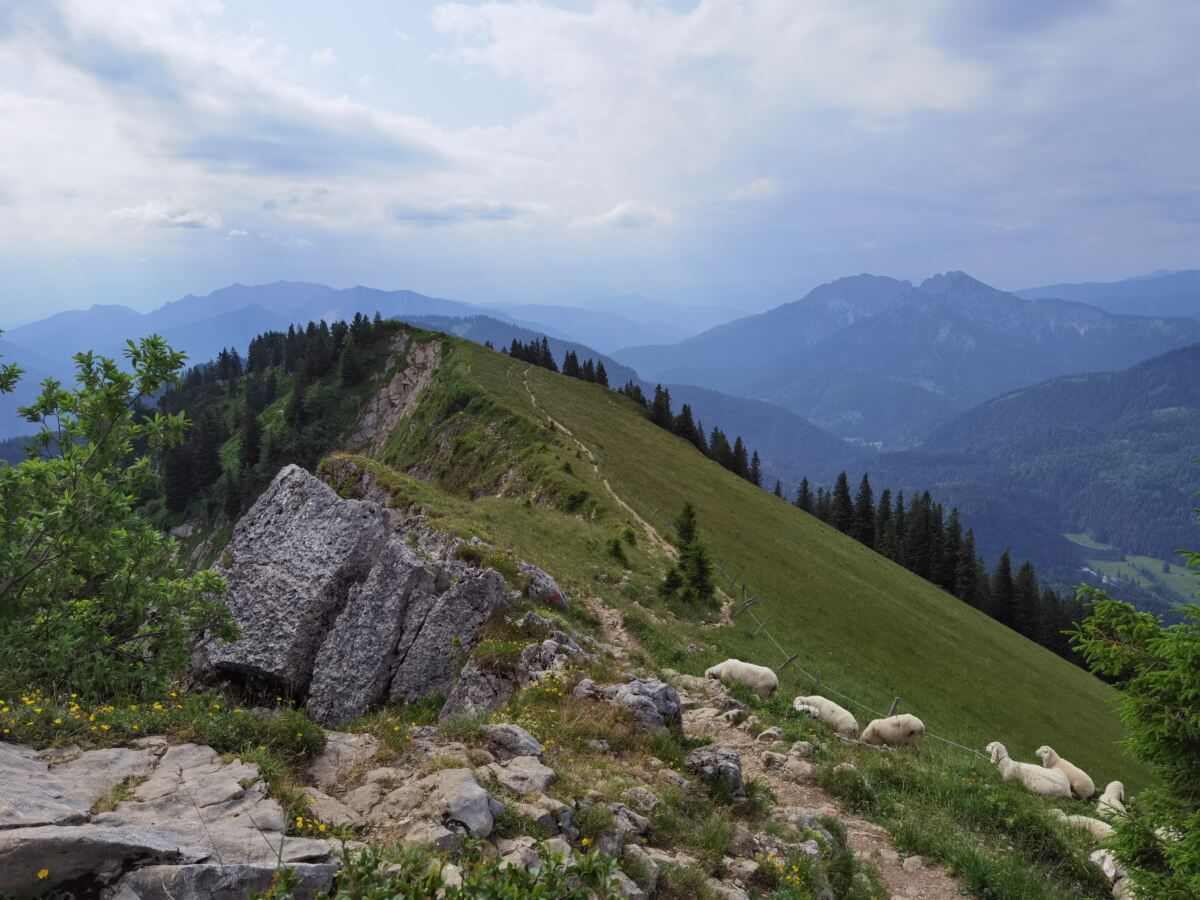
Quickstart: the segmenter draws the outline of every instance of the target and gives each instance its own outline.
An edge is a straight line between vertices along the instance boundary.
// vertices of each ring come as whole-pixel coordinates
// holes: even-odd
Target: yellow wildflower
[[[37,878],[40,880],[45,880],[49,875],[49,870],[45,868],[41,868],[37,873]]]

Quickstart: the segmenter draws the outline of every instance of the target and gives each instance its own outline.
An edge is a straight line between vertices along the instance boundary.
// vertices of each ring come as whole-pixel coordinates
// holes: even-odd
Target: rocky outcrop
[[[403,366],[365,407],[353,432],[346,444],[351,450],[366,450],[379,449],[414,405],[440,362],[442,354],[442,342],[437,340],[413,344],[407,332],[401,332],[390,348],[395,355],[404,354]],[[389,360],[389,373],[394,364]]]
[[[372,502],[343,499],[299,466],[285,467],[237,526],[219,567],[228,584],[225,600],[240,627],[240,636],[229,644],[211,638],[197,650],[197,669],[272,693],[283,692],[304,703],[316,720],[333,725],[354,717],[388,696],[410,701],[431,693],[449,693],[454,679],[453,646],[468,650],[475,644],[482,621],[509,602],[501,574],[455,562],[423,560],[393,529],[387,511]]]
[[[419,844],[433,844],[444,850],[456,849],[464,838],[484,839],[491,834],[495,819],[505,807],[481,786],[468,768],[442,770],[406,784],[385,794],[372,804],[366,815],[368,821],[385,825],[394,830],[407,842]]]
[[[524,592],[525,596],[552,606],[566,606],[568,601],[565,594],[554,579],[542,569],[527,562],[520,562],[518,566],[519,572],[528,580]]]
[[[643,678],[631,678],[627,683],[600,687],[591,680],[585,678],[576,685],[574,692],[575,697],[587,697],[604,700],[632,711],[635,721],[643,727],[652,730],[682,729],[682,715],[679,696],[675,688],[657,679]]]
[[[267,891],[276,877],[279,868],[273,864],[227,866],[219,862],[184,866],[149,866],[135,870],[124,876],[117,885],[104,894],[104,900],[183,900],[187,898],[204,898],[208,900],[242,900],[246,897]],[[301,864],[290,867],[296,878],[296,885],[289,895],[300,900],[307,900],[330,890],[339,865],[335,863]]]
[[[582,664],[589,657],[573,637],[554,627],[552,622],[533,613],[527,613],[514,623],[519,627],[547,637],[524,646],[516,667],[499,670],[481,665],[475,660],[468,661],[439,714],[443,720],[464,714],[491,711],[501,708],[517,689],[537,682],[549,676],[564,673],[569,667]]]
[[[224,762],[212,748],[188,744],[167,747],[161,740],[141,749],[108,749],[85,752],[54,766],[32,748],[0,743],[0,893],[43,892],[61,886],[90,895],[107,889],[107,896],[128,900],[156,897],[245,896],[258,885],[261,874],[282,864],[315,863],[306,874],[312,884],[327,887],[335,869],[327,841],[284,837],[284,811],[267,793],[256,766],[236,761]],[[91,812],[103,797],[114,807],[104,812]],[[116,801],[112,793],[119,784],[130,799]],[[208,885],[189,894],[188,885]]]

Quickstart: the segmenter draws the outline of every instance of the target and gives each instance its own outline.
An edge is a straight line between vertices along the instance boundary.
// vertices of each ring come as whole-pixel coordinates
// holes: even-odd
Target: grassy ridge
[[[549,415],[569,428],[596,456],[604,475],[619,482],[622,499],[648,517],[650,506],[673,511],[687,498],[697,506],[704,532],[715,553],[762,595],[757,614],[773,616],[770,628],[785,648],[802,653],[799,662],[810,671],[820,671],[826,683],[876,709],[886,710],[894,694],[902,697],[902,709],[922,716],[930,730],[975,748],[997,739],[1006,743],[1014,757],[1030,759],[1036,746],[1049,742],[1064,756],[1089,769],[1100,784],[1115,778],[1136,786],[1147,777],[1117,746],[1123,731],[1112,709],[1114,692],[1099,681],[802,512],[724,471],[681,441],[650,425],[625,398],[591,385],[531,367],[465,343],[455,347],[456,365],[499,405],[542,421]],[[728,654],[778,667],[781,654],[763,638],[751,639],[745,626],[696,632],[718,652],[703,655],[685,668],[696,669],[714,655]],[[782,673],[782,691],[809,694],[813,684],[793,667]],[[526,379],[538,406],[525,390]],[[625,596],[638,593],[634,583]]]

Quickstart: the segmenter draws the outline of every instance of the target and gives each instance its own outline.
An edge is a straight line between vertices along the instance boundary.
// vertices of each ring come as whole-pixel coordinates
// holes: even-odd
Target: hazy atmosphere
[[[63,308],[118,302],[145,310],[187,293],[283,278],[414,290],[474,302],[573,302],[632,291],[673,303],[705,301],[751,311],[799,297],[822,280],[863,271],[916,280],[957,267],[1006,290],[1059,281],[1110,280],[1193,264],[1200,241],[1200,87],[1194,57],[1200,5],[1174,2],[747,2],[379,3],[263,2],[10,2],[0,5],[0,323],[11,327]]]

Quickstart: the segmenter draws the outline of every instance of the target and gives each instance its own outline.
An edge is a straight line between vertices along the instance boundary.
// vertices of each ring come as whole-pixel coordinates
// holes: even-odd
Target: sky
[[[468,301],[574,304],[630,291],[677,304],[716,304],[752,311],[797,298],[819,282],[865,271],[917,280],[957,268],[1007,290],[1063,280],[1113,280],[1158,269],[1198,267],[1200,240],[1200,5],[1190,0],[700,0],[523,0],[477,3],[280,0],[0,0],[0,327],[95,303],[121,303],[143,310],[227,284],[293,280],[407,289]]]

